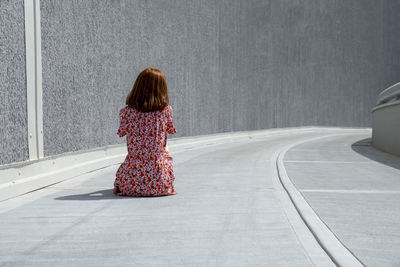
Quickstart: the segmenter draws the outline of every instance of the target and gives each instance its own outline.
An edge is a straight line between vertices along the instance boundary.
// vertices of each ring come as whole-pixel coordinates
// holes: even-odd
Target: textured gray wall
[[[28,159],[26,94],[25,57],[24,10],[23,0],[14,0],[6,1],[1,0],[0,3],[0,165],[15,162],[23,161]]]
[[[400,81],[400,40],[399,36],[400,30],[400,1],[387,1],[384,6],[383,29],[383,47],[382,51],[384,64],[385,81],[394,81],[391,85]]]
[[[44,123],[44,155],[48,155],[125,142],[117,137],[118,113],[139,72],[149,66],[163,70],[167,77],[178,136],[196,135],[219,132],[305,125],[370,126],[370,111],[379,92],[399,80],[400,60],[398,33],[400,4],[396,1],[336,1],[332,0],[218,1],[130,1],[59,1],[41,0]]]

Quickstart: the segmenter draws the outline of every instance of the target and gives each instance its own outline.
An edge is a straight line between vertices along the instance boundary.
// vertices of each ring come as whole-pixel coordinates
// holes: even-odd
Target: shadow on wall
[[[354,151],[372,160],[386,165],[397,169],[400,169],[400,157],[381,151],[372,146],[371,141],[372,143],[372,138],[366,138],[358,141],[352,144],[351,147]]]

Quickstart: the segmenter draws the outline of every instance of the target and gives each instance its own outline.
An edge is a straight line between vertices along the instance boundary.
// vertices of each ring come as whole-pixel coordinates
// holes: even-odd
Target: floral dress
[[[128,154],[116,173],[116,178],[113,186],[121,191],[120,195],[133,196],[156,196],[167,195],[176,193],[174,189],[174,182],[175,178],[172,163],[172,158],[166,148],[167,142],[167,137],[166,133],[171,134],[177,133],[173,121],[173,108],[169,105],[160,111],[146,112],[141,112],[127,106],[121,109],[119,113],[120,125],[117,134],[121,137],[126,136]]]

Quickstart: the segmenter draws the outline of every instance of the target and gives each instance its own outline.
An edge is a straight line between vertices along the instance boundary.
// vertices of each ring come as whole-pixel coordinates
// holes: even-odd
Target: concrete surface
[[[400,93],[399,95],[399,100],[384,104],[378,106],[373,109],[372,114],[372,140],[371,144],[376,148],[385,152],[392,154],[396,156],[400,156]],[[399,88],[400,90],[400,83]]]
[[[0,165],[15,162],[25,161],[29,158],[28,153],[28,142],[26,90],[25,41],[24,0],[14,0],[12,1],[0,1]]]
[[[43,86],[44,148],[46,156],[124,142],[115,135],[118,120],[117,115],[140,70],[150,66],[160,68],[166,74],[179,137],[224,132],[307,125],[352,126],[370,126],[370,112],[380,91],[397,81],[400,68],[400,39],[396,36],[400,29],[400,3],[396,1],[330,1],[294,1],[290,0],[274,1],[213,0],[141,1],[124,0],[112,1],[63,1],[41,0]]]
[[[290,203],[278,181],[276,166],[276,155],[282,146],[308,138],[341,132],[362,133],[366,129],[313,129],[305,131],[300,128],[298,132],[258,135],[250,134],[239,141],[221,143],[213,141],[197,146],[192,144],[169,147],[174,159],[177,195],[157,198],[135,198],[114,196],[111,192],[117,165],[83,175],[0,203],[0,265],[5,266],[157,266],[323,266],[334,266],[333,262],[319,246]]]
[[[371,134],[357,134],[347,136],[323,138],[317,141],[307,142],[296,146],[288,151],[284,159],[285,168],[290,179],[318,215],[343,244],[363,263],[367,266],[400,266],[400,205],[400,158],[378,150],[371,147]]]
[[[276,166],[276,155],[285,146],[312,138],[341,133],[346,135],[338,139],[327,138],[297,146],[288,152],[285,158],[285,165],[296,186],[337,237],[359,258],[369,266],[395,266],[398,262],[398,221],[400,213],[398,200],[398,164],[381,152],[372,150],[365,140],[350,148],[350,144],[371,137],[370,129],[321,128],[269,134],[249,134],[239,140],[231,139],[215,141],[215,137],[198,145],[189,144],[169,147],[174,159],[177,196],[146,198],[116,197],[111,192],[117,165],[98,170],[0,203],[0,266],[118,266],[123,265],[154,266],[158,265],[183,266],[334,266],[333,262],[319,245],[300,218],[278,181]]]

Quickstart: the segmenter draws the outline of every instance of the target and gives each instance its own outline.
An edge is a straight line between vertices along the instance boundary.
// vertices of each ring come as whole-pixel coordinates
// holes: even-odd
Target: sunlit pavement
[[[138,198],[113,196],[112,191],[114,176],[119,165],[107,167],[0,203],[0,266],[230,266],[334,266],[335,259],[319,245],[313,232],[302,219],[280,181],[277,169],[277,158],[283,147],[296,144],[286,152],[283,162],[290,179],[308,203],[342,243],[354,254],[354,258],[370,266],[395,266],[400,263],[399,256],[395,252],[400,250],[400,231],[398,226],[400,213],[400,172],[397,158],[392,158],[371,148],[366,138],[371,138],[370,129],[314,128],[288,132],[272,132],[268,134],[251,134],[235,139],[224,139],[187,145],[171,139],[170,151],[174,159],[176,196]]]
[[[400,158],[372,148],[370,135],[342,135],[304,143],[294,147],[287,152],[284,161],[285,168],[289,177],[294,184],[321,219],[346,247],[367,266],[400,266],[400,204]]]

